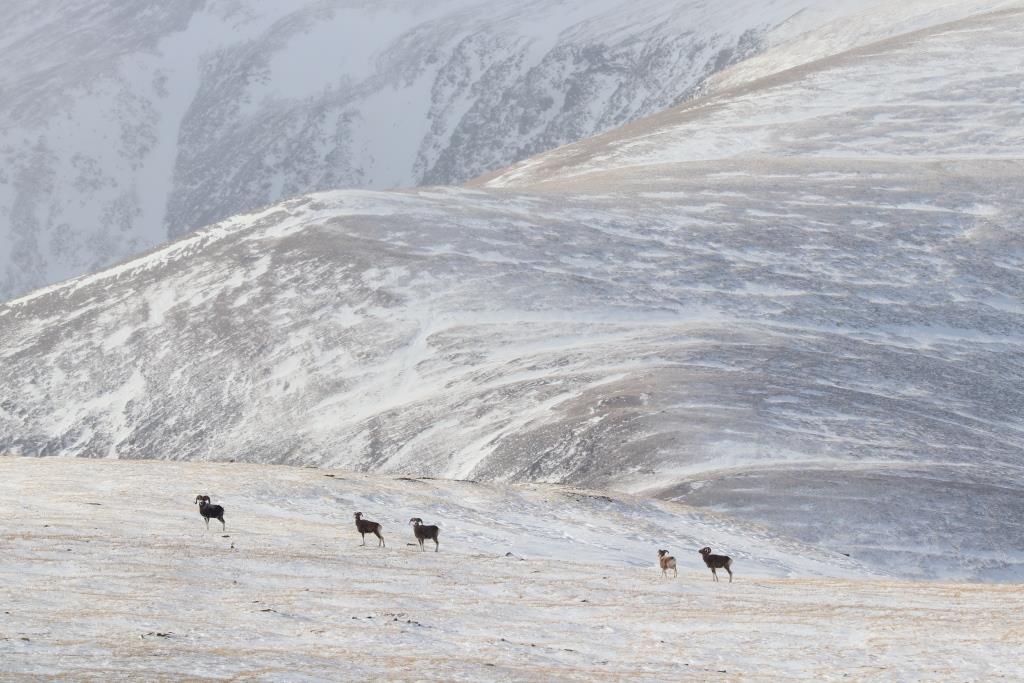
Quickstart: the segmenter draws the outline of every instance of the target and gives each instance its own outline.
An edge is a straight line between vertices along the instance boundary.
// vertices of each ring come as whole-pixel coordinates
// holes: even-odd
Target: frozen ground
[[[1024,673],[1020,650],[1024,593],[1020,586],[907,582],[871,575],[847,558],[770,536],[758,528],[672,503],[537,485],[498,487],[467,482],[399,479],[334,471],[259,465],[0,458],[0,680],[493,680],[620,680],[767,681],[1020,680]],[[694,550],[705,542],[735,557],[736,582],[713,584]],[[419,552],[404,521],[415,514],[442,527],[441,553]],[[204,492],[226,505],[227,531],[205,530],[191,499]],[[357,509],[383,524],[388,548],[361,547],[350,516]],[[683,568],[678,579],[663,579],[653,560],[658,547],[671,548]]]

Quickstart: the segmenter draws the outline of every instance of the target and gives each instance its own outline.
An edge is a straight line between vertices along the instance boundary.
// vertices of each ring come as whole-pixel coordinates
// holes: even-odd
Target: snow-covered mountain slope
[[[388,187],[459,182],[538,152],[606,130],[682,100],[710,74],[780,39],[878,0],[847,0],[822,9],[809,0],[700,0],[531,0],[512,4],[498,0],[374,0],[190,0],[170,3],[151,0],[6,0],[0,40],[0,300],[101,267],[211,223],[301,193],[343,187]]]
[[[857,162],[892,163],[905,168],[926,162],[1001,161],[1019,163],[1024,156],[1024,95],[1021,26],[1024,4],[1017,1],[996,10],[942,23],[820,57],[816,60],[791,66],[807,43],[820,50],[817,32],[721,73],[709,83],[706,96],[607,133],[522,162],[475,181],[473,185],[495,188],[533,188],[561,181],[575,191],[615,183],[616,187],[647,183],[645,168],[651,168],[652,179],[671,174],[663,165],[728,160],[749,165],[753,175],[775,162],[827,160],[838,170]]]
[[[1021,586],[918,583],[863,577],[847,558],[817,552],[739,525],[725,532],[726,521],[677,505],[538,486],[501,487],[240,464],[140,463],[0,458],[0,604],[0,679],[211,680],[530,680],[771,681],[809,680],[1016,680],[1024,676],[1018,645],[1024,596]],[[704,541],[735,556],[735,581],[714,583],[695,551]],[[227,529],[206,532],[192,499],[204,492],[226,507]],[[440,552],[420,552],[406,522],[413,515],[440,525]],[[356,509],[383,524],[387,548],[362,547],[351,518]],[[680,577],[663,579],[653,560],[657,548],[671,549],[678,561]]]
[[[482,182],[483,189],[324,192],[224,222],[150,255],[0,307],[0,450],[16,454],[281,462],[501,481],[547,481],[657,495],[721,509],[895,573],[998,579],[1020,578],[1024,476],[1024,255],[1020,108],[1021,14],[1002,10],[900,36],[717,94],[589,142],[544,155]]]

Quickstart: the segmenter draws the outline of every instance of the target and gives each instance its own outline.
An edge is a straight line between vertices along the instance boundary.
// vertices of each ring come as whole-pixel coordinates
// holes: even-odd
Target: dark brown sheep
[[[361,535],[363,540],[361,545],[365,545],[365,534],[370,533],[374,534],[379,540],[378,547],[386,547],[383,537],[381,533],[382,527],[379,523],[362,519],[362,512],[355,512],[354,514],[356,527]]]
[[[435,541],[435,553],[439,548],[439,528],[434,525],[424,525],[421,518],[410,518],[410,522],[413,526],[414,534],[422,551],[425,551],[424,545],[424,541],[428,539]]]
[[[704,562],[711,570],[715,581],[718,581],[716,569],[723,568],[729,573],[729,580],[731,584],[733,574],[731,570],[732,559],[728,556],[711,554],[711,547],[704,547],[699,552],[703,557]]]
[[[226,530],[226,524],[224,518],[224,508],[220,505],[214,505],[210,503],[210,497],[207,495],[197,495],[195,499],[195,503],[199,504],[199,511],[205,522],[208,530],[210,519],[216,519],[222,523],[222,530]]]

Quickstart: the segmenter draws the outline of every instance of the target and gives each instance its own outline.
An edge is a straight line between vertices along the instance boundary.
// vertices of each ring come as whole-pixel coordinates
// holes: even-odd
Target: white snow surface
[[[512,4],[499,0],[98,0],[5,0],[0,27],[0,300],[103,267],[208,224],[299,194],[341,187],[382,188],[460,182],[525,157],[612,128],[686,99],[710,75],[772,43],[774,29],[815,4],[809,0],[529,0]],[[812,10],[799,25],[804,31],[846,10],[878,4],[878,0],[845,0],[830,11]]]
[[[1021,3],[943,3],[935,25],[905,24],[909,32],[862,44],[862,23],[838,54],[783,71],[720,90],[602,136],[541,155],[462,188],[320,192],[223,221],[150,254],[0,306],[0,450],[11,454],[282,463],[502,482],[547,482],[655,496],[723,512],[816,547],[847,553],[873,571],[915,577],[1019,581],[1024,573],[1024,423],[1024,245],[1022,63]],[[813,33],[793,41],[829,42]]]
[[[389,478],[347,472],[255,465],[0,458],[0,680],[423,680],[878,681],[905,680],[1017,680],[1024,674],[1019,653],[1024,595],[1020,586],[909,582],[871,575],[849,559],[767,534],[763,529],[673,503],[544,485],[494,486],[469,482]],[[734,558],[735,581],[714,583],[695,550],[706,543]],[[420,552],[407,521],[413,515],[440,526],[440,551]],[[362,546],[351,517],[356,510],[381,523],[387,547]],[[193,500],[200,493],[225,506],[226,531],[215,521],[207,532]],[[663,578],[654,560],[658,548],[668,548],[678,560],[679,577]]]
[[[754,166],[771,160],[825,158],[840,166],[844,161],[909,162],[983,160],[1021,161],[1024,144],[1024,59],[1021,48],[1022,2],[952,3],[925,16],[936,22],[895,36],[889,31],[869,31],[852,16],[746,61],[712,79],[705,96],[640,121],[517,164],[474,182],[492,188],[532,187],[557,182],[583,183],[592,174],[613,178],[624,172],[640,173],[645,167],[724,160],[741,161]],[[890,27],[905,25],[903,11],[893,10]],[[956,20],[951,17],[972,7],[979,12]],[[930,3],[900,3],[904,11]],[[877,38],[863,45],[865,34]],[[882,20],[872,13],[871,26]]]

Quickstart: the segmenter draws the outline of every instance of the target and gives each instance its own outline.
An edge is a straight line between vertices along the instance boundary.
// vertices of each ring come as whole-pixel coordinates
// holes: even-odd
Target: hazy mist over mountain
[[[511,4],[494,0],[439,0],[435,2],[331,0],[10,0],[4,4],[0,48],[0,300],[100,268],[208,224],[301,193],[347,187],[383,188],[459,183],[512,162],[648,115],[689,97],[709,75],[858,2],[847,1],[811,11],[809,0],[712,2],[636,0],[534,0]]]

